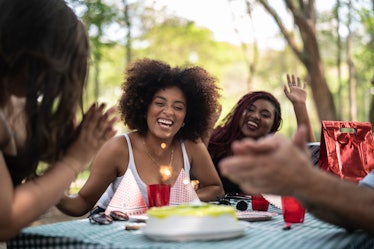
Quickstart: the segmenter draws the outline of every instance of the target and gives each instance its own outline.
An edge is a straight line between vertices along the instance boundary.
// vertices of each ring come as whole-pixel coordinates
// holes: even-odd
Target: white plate
[[[278,215],[278,213],[263,211],[237,211],[236,214],[237,218],[240,220],[255,222],[256,221],[267,221],[272,219],[273,217]]]
[[[280,209],[282,209],[282,201],[281,196],[275,195],[263,194],[262,196],[270,203],[276,207]]]
[[[142,228],[144,235],[150,239],[157,241],[176,241],[180,242],[193,241],[201,241],[218,240],[222,240],[235,238],[244,235],[245,229],[249,223],[243,221],[239,221],[239,225],[237,229],[233,230],[218,231],[199,231],[195,233],[182,234],[168,235],[163,234],[151,233],[147,231],[147,227]]]

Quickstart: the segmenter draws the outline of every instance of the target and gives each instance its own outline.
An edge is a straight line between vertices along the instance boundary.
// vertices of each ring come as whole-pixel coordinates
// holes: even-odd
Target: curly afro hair
[[[186,116],[184,121],[185,125],[176,133],[176,138],[181,139],[187,139],[196,142],[207,131],[209,118],[219,106],[218,100],[220,97],[220,89],[216,84],[216,78],[210,75],[206,70],[199,66],[185,67],[172,67],[166,63],[161,61],[144,58],[129,64],[125,73],[125,80],[122,86],[123,93],[119,102],[121,116],[125,124],[132,130],[136,130],[141,134],[145,134],[148,130],[146,118],[148,108],[152,101],[155,93],[161,89],[177,86],[183,93],[186,99],[187,105],[187,109]]]

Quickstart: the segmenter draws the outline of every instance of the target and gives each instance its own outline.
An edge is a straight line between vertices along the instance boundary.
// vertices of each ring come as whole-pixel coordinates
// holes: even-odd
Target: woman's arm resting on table
[[[120,173],[121,169],[124,173],[127,169],[128,155],[127,143],[124,140],[123,136],[116,136],[109,140],[99,151],[93,162],[90,174],[84,185],[80,190],[78,194],[63,197],[57,206],[58,209],[64,213],[71,216],[82,216],[91,210],[110,184]]]
[[[55,205],[76,176],[76,172],[73,171],[71,167],[79,167],[63,161],[59,162],[48,170],[44,175],[20,185],[14,188],[9,174],[6,168],[5,162],[1,153],[0,162],[0,194],[2,202],[0,206],[0,241],[9,239],[17,234],[22,228],[27,226],[51,207]]]

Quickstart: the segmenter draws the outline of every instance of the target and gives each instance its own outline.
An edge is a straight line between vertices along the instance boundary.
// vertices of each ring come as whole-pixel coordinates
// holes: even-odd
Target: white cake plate
[[[151,233],[147,231],[147,227],[142,228],[144,235],[150,239],[157,241],[176,241],[180,242],[193,241],[201,241],[218,240],[222,240],[235,238],[244,235],[245,229],[247,227],[248,222],[242,221],[238,221],[238,228],[234,230],[209,231],[196,231],[196,233],[178,234],[169,234],[155,233]]]

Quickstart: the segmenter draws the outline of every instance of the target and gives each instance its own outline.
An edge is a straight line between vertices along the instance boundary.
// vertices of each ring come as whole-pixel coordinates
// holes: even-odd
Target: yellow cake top
[[[152,207],[147,212],[148,216],[156,217],[161,219],[166,218],[172,215],[179,216],[195,216],[199,217],[206,216],[218,216],[226,214],[233,215],[231,216],[236,217],[236,212],[234,207],[230,206],[223,205],[207,204],[203,204],[195,205],[189,204],[183,204],[176,206]]]

